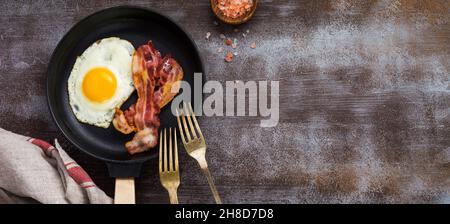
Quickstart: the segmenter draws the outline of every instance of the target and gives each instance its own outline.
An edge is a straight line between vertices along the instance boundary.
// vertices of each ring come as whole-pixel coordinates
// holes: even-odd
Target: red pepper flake
[[[225,44],[229,46],[233,44],[233,41],[229,38],[227,38],[225,42]]]
[[[256,47],[256,43],[254,42],[249,46],[253,49],[257,48]]]
[[[225,61],[228,62],[232,62],[233,58],[233,53],[229,52],[226,54]]]
[[[244,15],[250,11],[253,5],[253,0],[217,0],[218,7],[224,16],[235,19],[240,17]]]

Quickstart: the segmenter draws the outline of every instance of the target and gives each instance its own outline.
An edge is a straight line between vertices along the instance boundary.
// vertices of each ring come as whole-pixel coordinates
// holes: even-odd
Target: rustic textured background
[[[113,192],[113,179],[109,178],[104,164],[81,153],[67,142],[53,122],[46,104],[45,89],[45,70],[51,54],[60,39],[77,21],[98,10],[117,5],[130,4],[153,8],[171,17],[182,25],[195,39],[205,60],[208,80],[280,80],[280,124],[273,128],[259,128],[259,118],[227,117],[200,118],[209,147],[210,168],[225,203],[450,203],[450,5],[450,1],[432,0],[381,0],[359,1],[354,0],[304,1],[290,0],[262,1],[254,18],[236,33],[228,25],[215,26],[208,0],[150,1],[115,1],[107,0],[85,1],[4,1],[0,2],[0,126],[11,131],[51,141],[57,137],[68,151],[110,196]],[[179,191],[180,203],[213,203],[206,180],[199,171],[195,162],[181,152],[182,182]],[[140,203],[167,203],[169,198],[160,184],[156,170],[156,162],[145,164],[143,177],[137,180],[137,198]],[[216,50],[223,45],[219,33],[238,39],[238,55],[232,64],[223,63],[224,54]],[[248,46],[255,41],[258,47],[253,51]],[[245,38],[240,34],[247,29],[251,32]],[[205,39],[206,32],[212,32],[210,40]]]

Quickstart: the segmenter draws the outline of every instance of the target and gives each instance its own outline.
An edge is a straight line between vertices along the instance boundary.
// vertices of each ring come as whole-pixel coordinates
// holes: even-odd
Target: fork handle
[[[222,204],[222,202],[217,190],[213,181],[212,177],[208,168],[209,167],[203,167],[201,168],[203,172],[207,178],[207,180],[209,184],[211,190],[213,194],[216,204]]]
[[[170,204],[179,204],[177,194],[177,189],[170,189],[172,190],[168,190],[169,196]]]

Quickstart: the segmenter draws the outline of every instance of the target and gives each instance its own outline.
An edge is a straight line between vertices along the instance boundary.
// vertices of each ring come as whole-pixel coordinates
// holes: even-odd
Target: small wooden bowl
[[[242,24],[246,22],[251,19],[255,12],[258,4],[258,0],[253,0],[253,4],[251,10],[242,16],[238,18],[235,19],[224,16],[218,6],[218,0],[211,0],[211,6],[212,10],[218,19],[227,24],[233,25],[237,25]]]

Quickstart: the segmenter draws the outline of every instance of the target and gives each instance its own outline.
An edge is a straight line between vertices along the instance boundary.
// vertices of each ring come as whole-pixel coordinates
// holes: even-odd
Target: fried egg
[[[132,57],[135,50],[132,44],[125,40],[114,37],[100,40],[88,47],[77,59],[74,65],[68,80],[68,89],[70,105],[77,119],[81,122],[104,128],[108,128],[113,118],[116,107],[120,107],[130,96],[134,90],[132,75]]]

